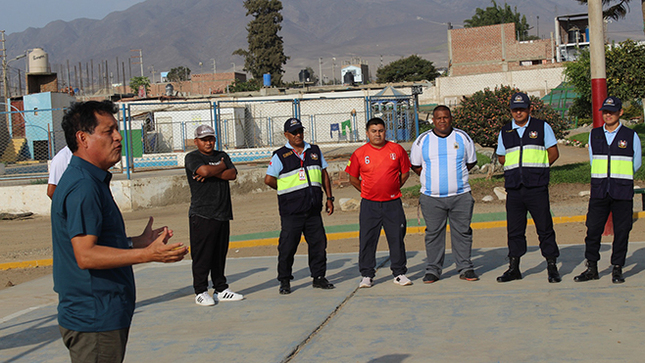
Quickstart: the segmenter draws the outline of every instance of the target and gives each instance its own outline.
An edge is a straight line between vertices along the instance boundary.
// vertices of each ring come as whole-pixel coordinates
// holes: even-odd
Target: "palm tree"
[[[603,17],[618,20],[625,18],[626,14],[630,10],[629,5],[632,0],[602,0],[603,6],[610,6],[603,11]],[[645,34],[645,0],[641,0],[641,8],[643,19],[643,30]],[[575,0],[581,4],[587,4],[589,0]]]

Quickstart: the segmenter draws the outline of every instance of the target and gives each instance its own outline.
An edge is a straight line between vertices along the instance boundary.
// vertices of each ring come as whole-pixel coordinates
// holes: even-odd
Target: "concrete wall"
[[[444,104],[453,106],[459,103],[462,97],[471,95],[486,88],[492,89],[504,85],[510,85],[528,93],[541,97],[564,81],[563,67],[559,63],[556,67],[544,67],[536,69],[491,73],[463,76],[440,77],[435,80],[435,85],[424,89],[424,93],[419,96],[421,104],[433,103]]]
[[[190,193],[187,180],[184,171],[179,169],[176,175],[168,175],[130,180],[112,180],[111,187],[114,199],[122,212],[165,206],[190,202]],[[38,185],[10,186],[0,188],[0,198],[3,202],[0,206],[0,213],[19,213],[30,212],[40,215],[50,215],[51,200],[46,195],[47,184]],[[264,178],[266,170],[266,166],[259,166],[253,168],[239,171],[237,179],[231,183],[231,194],[244,194],[269,190],[264,183]],[[346,164],[345,160],[329,163],[328,170],[330,174],[336,171],[344,170]]]

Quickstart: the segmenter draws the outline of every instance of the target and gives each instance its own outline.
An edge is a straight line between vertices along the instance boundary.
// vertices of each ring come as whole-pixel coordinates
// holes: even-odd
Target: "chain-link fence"
[[[61,126],[63,109],[43,109],[37,110],[4,112],[0,113],[0,177],[4,178],[23,177],[45,177],[48,172],[48,161],[61,149],[66,145]]]
[[[284,122],[291,117],[298,117],[305,127],[305,140],[320,145],[328,158],[349,155],[366,140],[364,125],[370,117],[381,117],[386,121],[387,139],[400,142],[413,140],[416,135],[416,106],[412,96],[394,98],[342,97],[250,99],[244,100],[161,102],[135,102],[120,105],[116,116],[123,136],[123,159],[113,167],[113,171],[128,172],[183,167],[185,154],[195,149],[194,140],[194,131],[199,125],[206,124],[215,128],[217,136],[217,148],[226,151],[235,163],[268,162],[273,151],[286,143],[283,128]],[[15,177],[46,177],[48,172],[48,161],[66,145],[61,126],[64,108],[0,113],[0,178]]]

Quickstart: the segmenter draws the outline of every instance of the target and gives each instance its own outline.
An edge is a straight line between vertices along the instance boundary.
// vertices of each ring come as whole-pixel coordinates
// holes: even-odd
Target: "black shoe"
[[[283,295],[286,295],[291,293],[290,281],[287,279],[288,280],[284,280],[280,281],[280,284],[279,293]]]
[[[423,279],[423,280],[424,283],[428,284],[433,283],[439,280],[439,277],[431,273],[426,273]]]
[[[625,279],[623,277],[622,270],[622,266],[618,265],[614,265],[613,267],[612,274],[612,282],[615,283],[624,283],[625,281]]]
[[[508,270],[503,273],[502,276],[497,277],[497,282],[510,282],[510,281],[522,279],[521,273],[519,269],[519,265],[520,257],[509,257],[509,266]]]
[[[334,285],[327,280],[324,276],[319,276],[321,277],[315,277],[313,280],[312,285],[314,288],[329,289],[334,289],[335,287]]]
[[[598,280],[599,278],[597,265],[597,261],[587,261],[586,264],[587,265],[587,269],[579,275],[574,277],[574,281],[577,282],[584,282],[592,280]]]
[[[469,269],[462,272],[459,277],[460,279],[468,281],[477,281],[480,279],[479,278],[474,271],[475,270]]]
[[[547,258],[547,264],[548,282],[551,283],[558,283],[562,281],[561,277],[558,271],[556,263],[556,258]]]

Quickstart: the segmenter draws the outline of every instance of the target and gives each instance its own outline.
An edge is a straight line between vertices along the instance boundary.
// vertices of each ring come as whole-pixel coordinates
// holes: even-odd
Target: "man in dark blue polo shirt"
[[[73,153],[71,162],[60,180],[52,202],[51,215],[54,265],[53,269],[54,289],[59,295],[58,315],[59,327],[64,343],[69,350],[72,362],[120,362],[124,359],[127,340],[135,305],[135,285],[131,265],[147,262],[174,262],[182,260],[187,251],[182,243],[166,244],[173,232],[166,227],[152,230],[152,217],[141,236],[127,238],[123,219],[108,186],[112,175],[107,170],[121,159],[121,138],[116,120],[113,115],[117,110],[111,101],[91,101],[72,105],[65,113],[62,124],[68,146]]]

